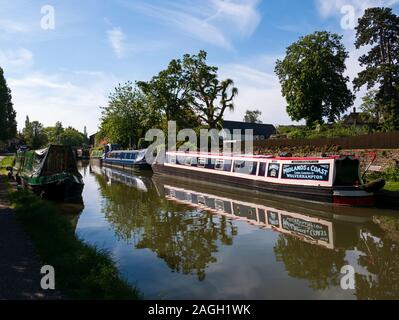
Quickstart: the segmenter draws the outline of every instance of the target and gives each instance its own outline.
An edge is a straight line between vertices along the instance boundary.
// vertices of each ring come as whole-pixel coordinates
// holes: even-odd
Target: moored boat
[[[151,166],[147,162],[145,158],[147,149],[143,149],[141,150],[121,150],[111,151],[105,154],[105,156],[103,160],[103,164],[107,166],[114,167],[122,169],[151,169]]]
[[[15,164],[13,169],[16,177],[17,182],[25,188],[30,190],[44,198],[53,200],[72,201],[80,200],[84,185],[82,177],[77,168],[76,161],[71,147],[67,146],[50,145],[47,149],[32,151],[22,150],[17,153]]]
[[[364,206],[374,206],[374,192],[385,186],[383,181],[375,182],[365,186],[360,175],[360,161],[353,157],[342,157],[338,156],[315,158],[305,158],[264,156],[226,155],[201,153],[167,152],[165,162],[161,163],[156,161],[153,165],[153,169],[156,174],[162,174],[226,184],[232,186],[284,196],[299,198],[304,200],[331,203],[339,205]]]

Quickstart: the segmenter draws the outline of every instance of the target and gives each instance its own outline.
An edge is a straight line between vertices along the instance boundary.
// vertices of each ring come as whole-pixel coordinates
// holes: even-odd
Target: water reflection
[[[113,169],[91,166],[85,177],[85,183],[90,187],[91,176],[98,189],[100,199],[95,198],[93,193],[86,195],[85,202],[99,202],[102,215],[120,242],[131,248],[119,256],[121,267],[141,289],[151,297],[159,297],[159,293],[166,291],[169,298],[355,298],[362,299],[399,298],[399,223],[396,217],[378,216],[379,210],[338,208],[278,199],[233,191],[225,188],[144,175],[134,175]],[[340,287],[341,267],[348,264],[354,265],[356,273],[356,291],[343,291]],[[165,269],[150,270],[160,259],[175,276],[169,276]],[[156,257],[146,260],[138,252],[145,249],[155,253]],[[129,267],[133,258],[142,267]],[[102,236],[99,232],[95,237],[97,244]],[[189,275],[195,276],[195,283]],[[146,274],[140,278],[137,274]]]

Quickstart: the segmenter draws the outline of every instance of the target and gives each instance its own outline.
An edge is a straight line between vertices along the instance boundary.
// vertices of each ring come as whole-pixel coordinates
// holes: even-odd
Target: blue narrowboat
[[[102,163],[106,166],[114,167],[124,169],[151,169],[151,166],[147,162],[145,157],[146,155],[147,149],[140,150],[119,150],[111,151],[105,154],[105,156]]]

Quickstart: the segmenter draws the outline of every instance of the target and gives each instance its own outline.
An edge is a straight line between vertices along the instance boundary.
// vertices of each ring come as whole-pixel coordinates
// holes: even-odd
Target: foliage
[[[378,91],[376,90],[371,90],[367,92],[367,94],[362,99],[362,103],[361,107],[363,114],[364,119],[377,124],[381,124],[383,121],[383,107],[381,103],[377,98]]]
[[[138,82],[139,88],[148,96],[152,97],[155,105],[166,119],[166,121],[175,120],[179,128],[196,128],[203,124],[210,128],[221,128],[225,111],[234,109],[233,101],[238,92],[231,79],[219,80],[217,74],[218,68],[214,66],[210,66],[206,64],[207,54],[205,51],[201,51],[196,55],[185,54],[182,59],[175,59],[170,62],[168,68],[162,71],[149,82]]]
[[[354,87],[358,90],[365,85],[370,89],[378,85],[378,91],[376,98],[383,108],[384,123],[387,130],[392,130],[399,129],[399,16],[395,15],[390,8],[371,8],[366,10],[362,18],[359,19],[359,23],[356,29],[357,32],[355,45],[357,49],[367,46],[372,48],[365,54],[359,58],[360,65],[365,67],[354,80]]]
[[[353,104],[354,96],[348,88],[347,85],[349,78],[343,75],[346,68],[345,61],[348,57],[348,53],[341,42],[342,37],[337,35],[326,32],[315,32],[313,34],[303,37],[297,42],[291,45],[287,49],[287,54],[283,61],[278,60],[276,66],[275,71],[278,76],[282,86],[282,93],[288,102],[287,111],[292,120],[297,121],[305,119],[308,127],[312,127],[317,122],[322,123],[324,118],[327,118],[329,122],[333,122],[345,111]]]
[[[204,124],[209,128],[214,128],[221,129],[223,125],[223,118],[226,110],[234,111],[234,105],[233,101],[238,93],[238,89],[234,87],[234,83],[232,79],[219,80],[217,75],[218,67],[210,66],[206,65],[207,53],[201,50],[197,55],[184,55],[182,63],[183,69],[189,82],[190,93],[189,101],[191,108],[201,121]]]
[[[60,288],[69,298],[78,299],[136,299],[140,298],[139,292],[125,281],[121,279],[114,263],[107,252],[90,246],[84,243],[76,237],[71,223],[65,216],[61,215],[53,204],[42,200],[32,194],[25,191],[18,191],[10,195],[10,200],[15,206],[17,218],[31,238],[43,262],[53,266],[57,272],[57,282]]]
[[[364,134],[368,134],[370,130],[367,126],[361,127],[351,126],[347,126],[339,122],[334,124],[330,125],[325,124],[317,126],[316,128],[310,128],[303,126],[279,127],[278,130],[279,134],[284,134],[291,138],[304,138],[308,139],[321,138],[329,138],[342,137],[355,136]]]
[[[189,128],[198,126],[199,124],[198,120],[194,113],[189,106],[190,93],[189,80],[183,69],[181,60],[173,59],[165,70],[160,71],[158,75],[154,76],[149,82],[139,81],[137,84],[140,89],[144,92],[147,98],[152,100],[157,110],[159,110],[166,121],[176,121],[177,127],[180,128]]]
[[[23,130],[23,136],[26,144],[33,149],[38,149],[43,147],[47,144],[48,140],[43,126],[40,122],[36,121],[30,122],[29,117],[26,117],[25,126]]]
[[[244,117],[243,121],[247,123],[262,123],[262,120],[261,122],[260,118],[262,114],[263,113],[259,110],[257,110],[251,111],[252,110],[247,110]]]
[[[109,102],[107,106],[102,108],[101,128],[100,135],[108,138],[113,142],[125,147],[130,147],[137,146],[139,139],[145,135],[146,131],[160,123],[160,114],[152,100],[148,98],[139,88],[134,86],[130,81],[123,85],[119,85],[109,97]]]
[[[17,132],[16,113],[13,107],[12,100],[11,91],[7,85],[4,75],[3,69],[0,66],[0,141],[7,141],[7,140],[15,137]]]

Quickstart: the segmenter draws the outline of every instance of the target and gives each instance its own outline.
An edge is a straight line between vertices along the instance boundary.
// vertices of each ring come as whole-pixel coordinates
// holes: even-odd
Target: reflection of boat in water
[[[125,171],[107,167],[103,166],[96,165],[91,163],[90,166],[90,171],[98,175],[105,176],[110,185],[113,181],[125,184],[129,186],[134,187],[142,191],[147,192],[148,190],[145,180],[146,180],[146,177],[140,177],[129,173]]]
[[[359,235],[359,228],[371,221],[371,216],[367,214],[349,215],[343,210],[338,211],[334,207],[329,211],[319,205],[311,207],[294,206],[290,204],[247,197],[241,194],[230,192],[219,188],[218,190],[189,185],[182,186],[181,182],[177,183],[170,179],[162,181],[157,176],[153,180],[166,198],[172,201],[212,212],[236,220],[240,220],[265,229],[271,229],[280,233],[289,235],[305,242],[322,246],[331,249],[341,246],[347,246],[342,243],[348,240],[348,233],[338,240],[338,233],[350,229],[352,235]]]

